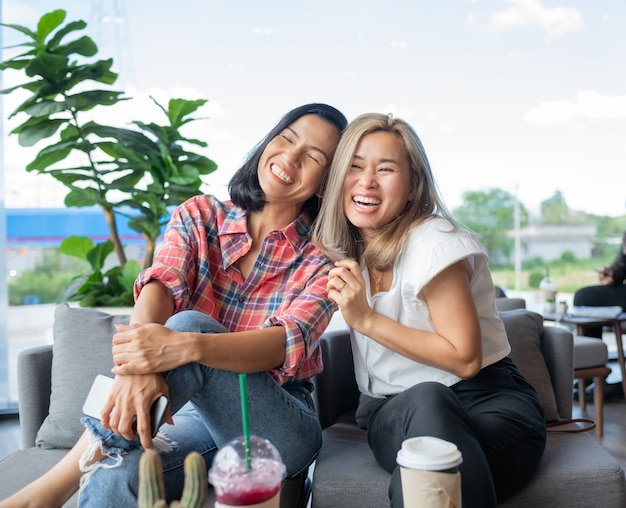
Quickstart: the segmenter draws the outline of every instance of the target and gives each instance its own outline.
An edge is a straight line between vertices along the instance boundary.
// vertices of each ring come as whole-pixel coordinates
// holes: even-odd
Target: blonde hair
[[[455,228],[459,227],[445,206],[435,183],[423,145],[412,127],[405,121],[388,115],[373,113],[368,113],[359,116],[348,124],[342,135],[331,166],[320,212],[313,233],[313,242],[332,260],[347,258],[365,261],[368,266],[381,270],[389,268],[401,250],[412,228],[430,217],[437,216],[447,218]],[[386,132],[396,135],[402,144],[410,166],[411,198],[396,219],[381,228],[379,234],[366,247],[358,229],[347,220],[343,208],[343,187],[346,176],[351,167],[358,144],[363,137],[374,132]]]

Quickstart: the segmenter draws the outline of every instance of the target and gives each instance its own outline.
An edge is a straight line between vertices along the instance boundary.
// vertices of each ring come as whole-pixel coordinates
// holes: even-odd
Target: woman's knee
[[[393,397],[372,414],[368,427],[378,429],[387,428],[395,435],[400,434],[402,438],[423,435],[431,435],[441,437],[440,433],[450,427],[457,428],[459,418],[464,424],[468,421],[467,416],[454,392],[448,387],[436,382],[427,382],[416,385]]]
[[[459,401],[453,391],[449,387],[436,382],[425,382],[414,386],[397,396],[399,404],[406,404],[407,409],[419,417],[423,418],[427,414],[436,419],[438,415],[447,415],[461,409]]]
[[[209,315],[193,310],[185,310],[172,315],[165,324],[166,327],[176,331],[185,332],[212,333],[220,333],[227,332],[226,328]]]

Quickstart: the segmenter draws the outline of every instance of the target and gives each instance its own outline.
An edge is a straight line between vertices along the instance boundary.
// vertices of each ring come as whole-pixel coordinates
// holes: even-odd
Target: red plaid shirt
[[[211,195],[193,197],[175,210],[165,232],[164,239],[152,266],[141,273],[135,285],[135,296],[149,280],[158,280],[173,292],[176,312],[188,309],[200,311],[213,317],[231,331],[243,331],[273,326],[284,326],[286,333],[286,354],[283,366],[269,372],[279,383],[307,380],[323,369],[318,340],[330,321],[336,306],[327,298],[326,286],[328,271],[331,266],[328,259],[310,242],[311,222],[304,213],[285,228],[270,232],[263,242],[255,264],[245,281],[236,262],[251,249],[251,238],[247,231],[246,212],[230,202],[222,203]]]

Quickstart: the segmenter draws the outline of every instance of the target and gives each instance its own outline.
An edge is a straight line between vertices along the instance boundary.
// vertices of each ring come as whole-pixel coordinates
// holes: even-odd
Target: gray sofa
[[[18,395],[23,449],[0,461],[0,499],[3,499],[46,471],[66,454],[82,431],[79,421],[83,401],[96,374],[109,372],[111,366],[110,343],[115,324],[126,322],[129,316],[114,316],[99,312],[60,305],[56,310],[53,333],[54,344],[24,351],[18,358]],[[316,388],[314,394],[325,437],[314,471],[312,507],[360,508],[388,506],[387,495],[388,476],[376,463],[367,445],[365,433],[354,425],[353,414],[359,396],[354,379],[349,337],[345,330],[326,332],[321,340],[325,369],[315,380]],[[529,485],[503,506],[508,507],[548,506],[569,508],[599,506],[626,507],[626,486],[622,467],[597,442],[592,434],[550,434],[546,453],[539,472]],[[572,335],[563,329],[543,326],[540,316],[524,309],[501,313],[515,351],[514,360],[538,389],[550,418],[570,418],[572,409]],[[308,496],[308,483],[304,477],[285,483],[280,508],[303,506]],[[75,496],[65,506],[76,506]],[[213,507],[212,496],[204,506]]]
[[[357,427],[354,416],[359,394],[354,378],[350,340],[347,332],[337,331],[324,335],[321,344],[325,366],[324,372],[316,377],[314,396],[317,402],[319,418],[325,430],[323,445],[317,459],[313,475],[312,508],[379,508],[389,505],[387,493],[390,476],[376,462],[367,444],[366,432]],[[538,472],[527,486],[500,506],[507,508],[550,507],[585,508],[600,506],[608,508],[623,508],[626,504],[626,483],[622,466],[598,443],[593,433],[552,433],[548,435],[546,451]],[[536,388],[544,406],[547,420],[569,419],[572,415],[573,381],[573,339],[570,332],[562,328],[544,327],[542,317],[536,313],[523,309],[523,300],[514,302],[510,300],[499,304],[499,309],[514,308],[500,312],[512,346],[512,358],[526,377]]]
[[[53,329],[54,345],[35,347],[18,354],[18,389],[20,428],[23,448],[0,461],[0,500],[4,499],[44,473],[60,460],[74,444],[83,431],[80,421],[83,403],[96,374],[109,374],[112,367],[111,339],[115,331],[115,323],[128,323],[129,315],[112,315],[96,310],[71,307],[63,303],[56,308]],[[310,495],[310,479],[306,473],[284,483],[281,495],[281,508],[304,508]],[[213,508],[215,499],[211,488],[204,507]],[[63,506],[74,508],[77,504],[77,494]]]

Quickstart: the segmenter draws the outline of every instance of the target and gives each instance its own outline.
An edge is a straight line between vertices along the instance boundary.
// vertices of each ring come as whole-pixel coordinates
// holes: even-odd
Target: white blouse
[[[467,259],[472,269],[470,284],[479,318],[482,337],[483,368],[509,355],[510,347],[503,324],[498,315],[495,304],[495,291],[484,250],[474,235],[464,230],[455,230],[447,220],[438,217],[430,219],[414,228],[404,248],[394,263],[392,284],[388,292],[379,292],[371,296],[367,266],[361,266],[366,281],[368,300],[374,310],[406,326],[427,331],[434,331],[428,307],[421,297],[422,289],[442,270],[463,259]],[[399,393],[420,382],[435,381],[450,386],[462,380],[449,372],[416,362],[396,353],[354,330],[350,330],[357,383],[361,392],[372,397],[381,397]]]

